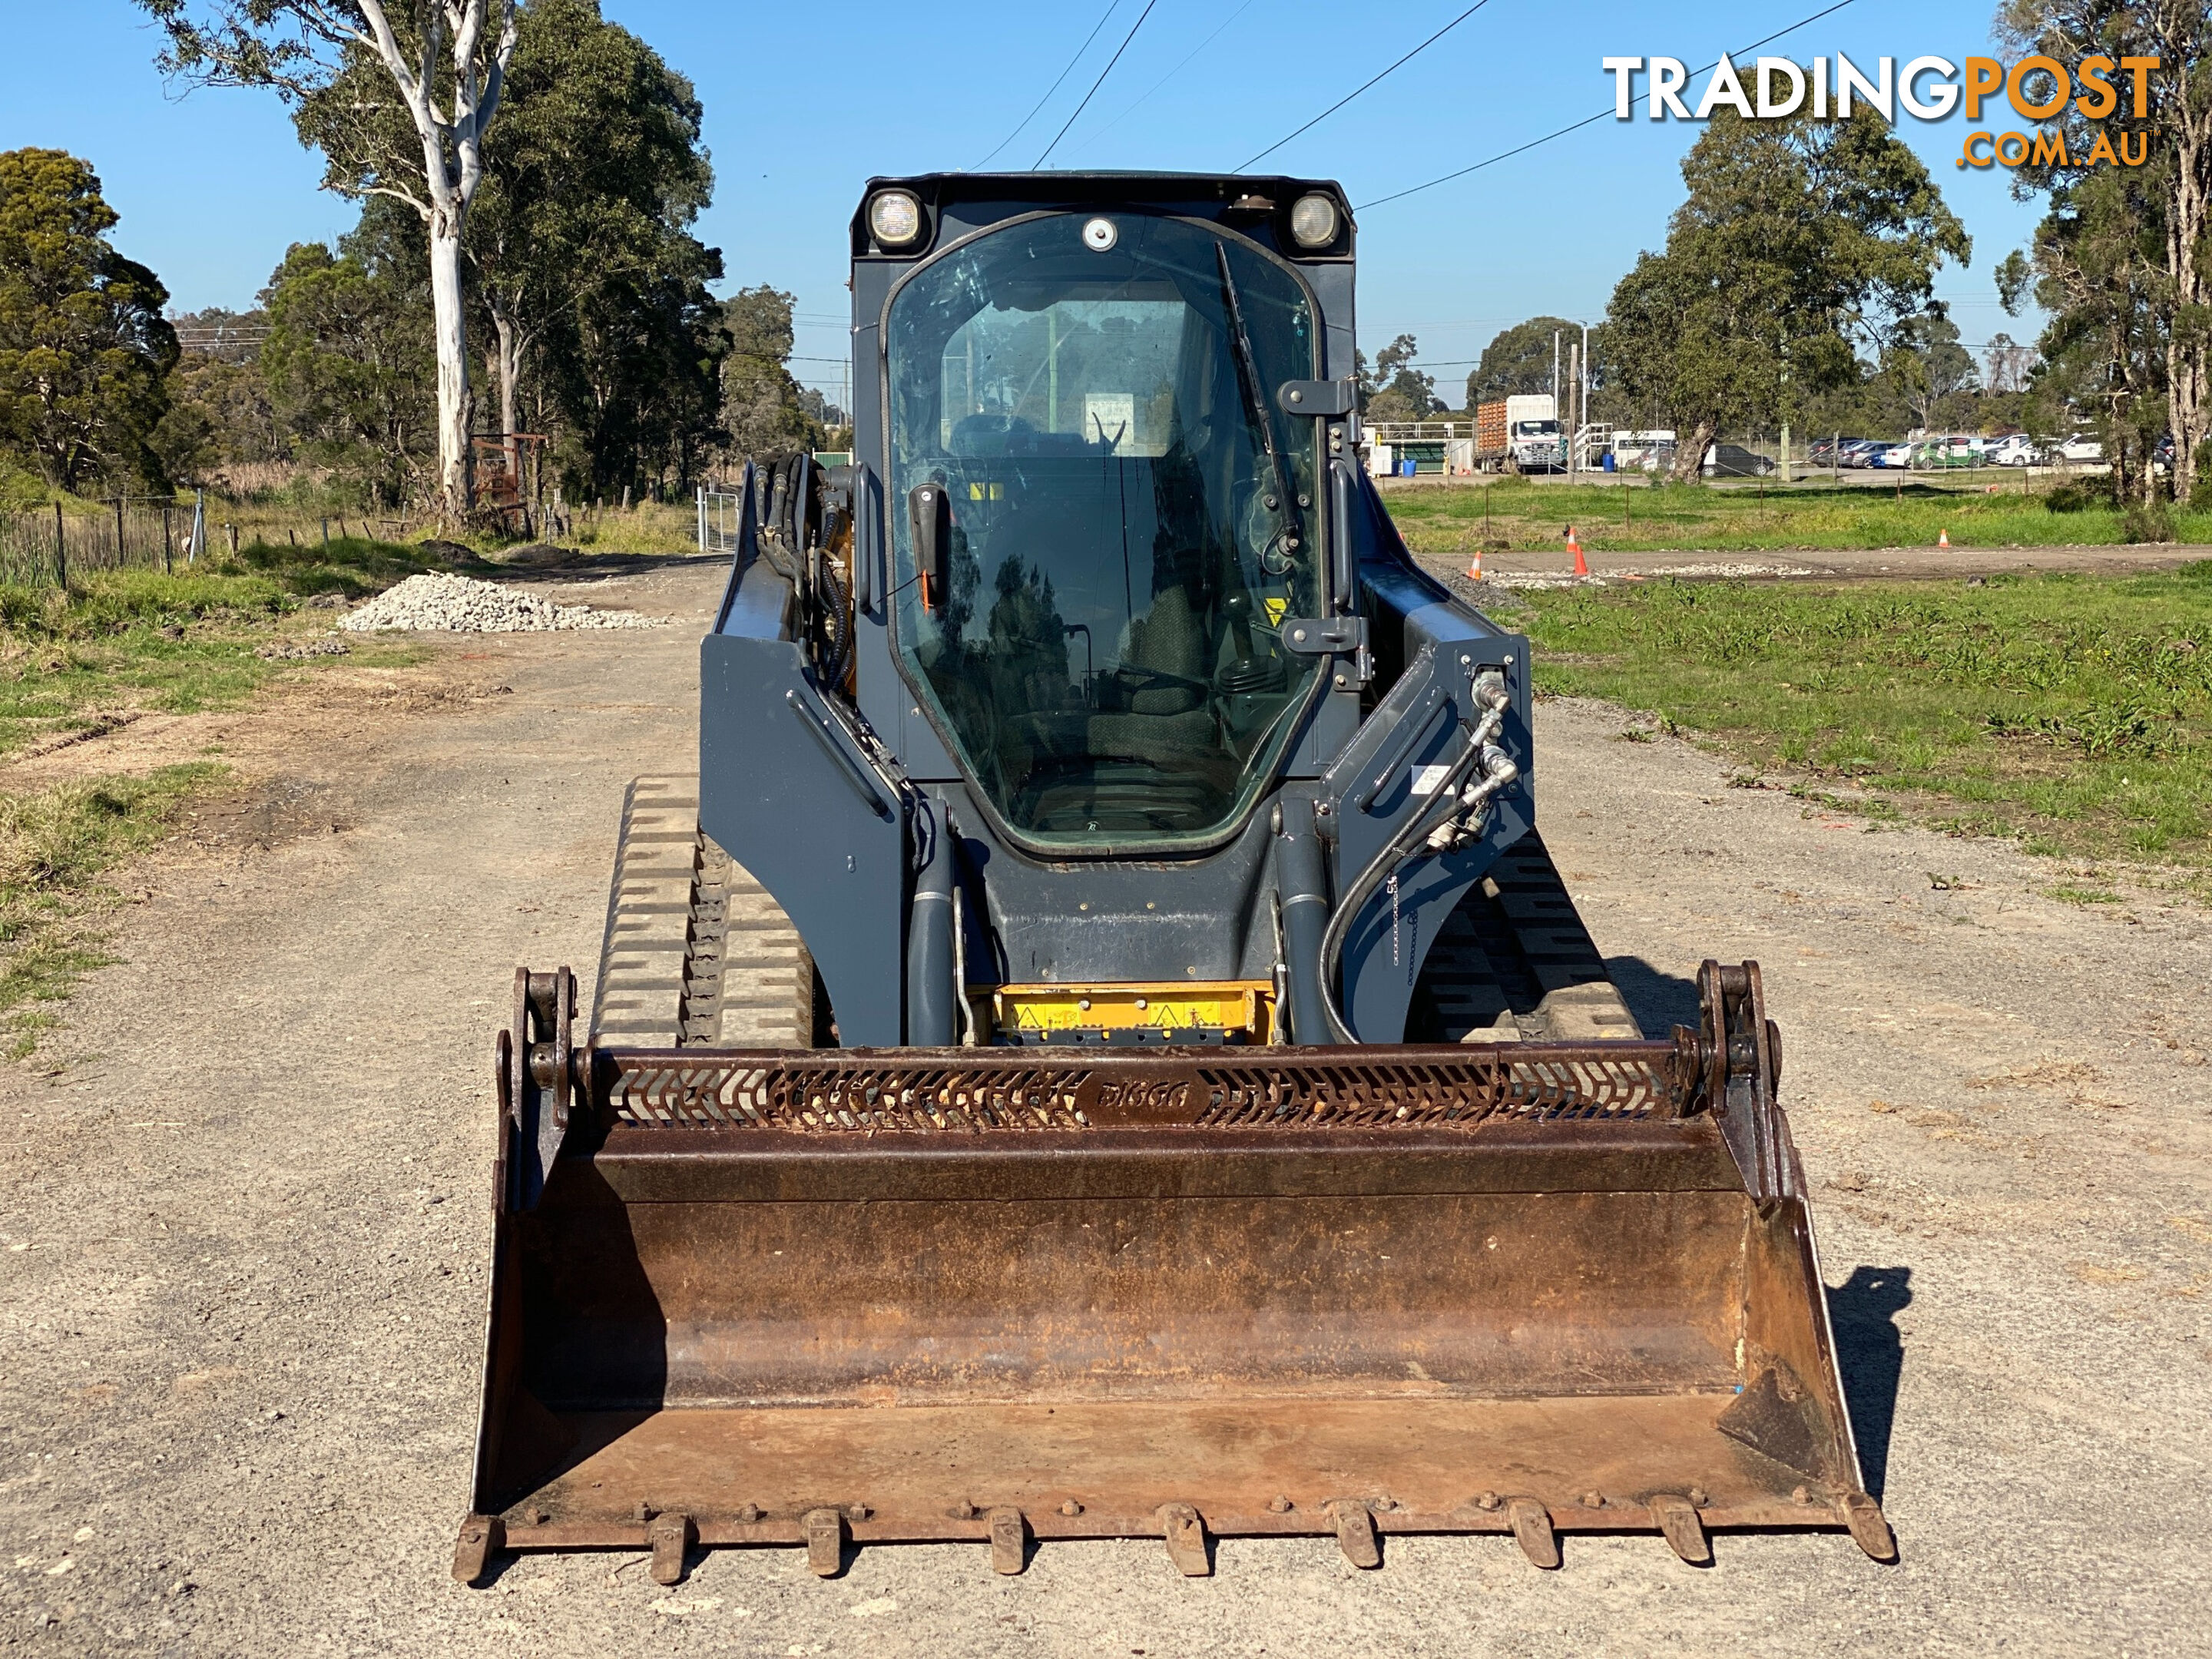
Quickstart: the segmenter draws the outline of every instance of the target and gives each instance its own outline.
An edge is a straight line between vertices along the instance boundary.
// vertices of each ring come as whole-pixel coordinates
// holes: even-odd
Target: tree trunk
[[[1669,482],[1686,484],[1701,477],[1704,458],[1717,435],[1718,423],[1708,419],[1698,422],[1690,434],[1691,441],[1686,445],[1678,438],[1674,463],[1669,476]]]
[[[511,317],[501,307],[492,306],[489,310],[494,325],[502,436],[511,441],[518,428],[517,416],[521,339]]]
[[[462,282],[460,225],[457,216],[442,213],[434,216],[428,229],[436,356],[439,490],[442,510],[452,523],[465,521],[472,505],[471,441],[472,416]]]
[[[2185,86],[2172,94],[2182,105],[2171,140],[2174,146],[2167,220],[2167,257],[2175,303],[2183,318],[2201,319],[2212,298],[2212,286],[2199,259],[2201,242],[2207,231],[2208,195],[2212,195],[2212,156]],[[2176,502],[2187,504],[2193,495],[2197,480],[2196,450],[2206,431],[2207,343],[2202,334],[2169,325],[2167,344],[2168,417],[2176,447],[2171,482]]]

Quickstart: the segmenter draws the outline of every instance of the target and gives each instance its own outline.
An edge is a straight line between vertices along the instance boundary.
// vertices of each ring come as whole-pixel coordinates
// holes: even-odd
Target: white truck
[[[1524,472],[1564,469],[1567,460],[1567,437],[1558,418],[1553,398],[1547,395],[1515,395],[1477,406],[1475,463],[1486,469],[1510,467]]]

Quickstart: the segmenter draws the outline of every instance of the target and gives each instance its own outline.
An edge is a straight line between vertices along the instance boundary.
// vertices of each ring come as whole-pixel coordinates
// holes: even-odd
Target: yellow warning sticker
[[[1263,606],[1270,625],[1279,625],[1287,612],[1289,603],[1287,597],[1267,597],[1263,599]]]

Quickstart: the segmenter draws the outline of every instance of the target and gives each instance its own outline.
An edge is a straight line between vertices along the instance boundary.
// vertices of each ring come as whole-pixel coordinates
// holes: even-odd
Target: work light
[[[901,248],[914,243],[922,233],[922,216],[919,199],[908,191],[893,189],[878,191],[869,199],[868,219],[871,233],[879,246],[888,248]]]
[[[1302,249],[1316,250],[1328,246],[1339,236],[1340,212],[1333,198],[1317,193],[1304,196],[1294,204],[1291,215],[1291,228],[1293,239]]]

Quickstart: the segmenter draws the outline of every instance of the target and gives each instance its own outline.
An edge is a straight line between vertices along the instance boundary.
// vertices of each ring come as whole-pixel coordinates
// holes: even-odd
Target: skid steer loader
[[[1358,464],[1352,215],[1335,185],[1279,176],[939,175],[871,183],[851,226],[855,447],[849,466],[797,456],[746,470],[733,570],[702,653],[699,775],[632,787],[590,1013],[570,972],[520,973],[496,1060],[500,1142],[489,1344],[472,1493],[453,1571],[477,1582],[504,1550],[645,1549],[665,1583],[696,1547],[782,1544],[832,1575],[854,1545],[972,1539],[1012,1573],[1037,1540],[1156,1535],[1182,1572],[1209,1571],[1212,1536],[1320,1534],[1371,1567],[1387,1534],[1500,1533],[1550,1568],[1564,1532],[1651,1531],[1697,1562],[1716,1528],[1840,1528],[1884,1559],[1893,1536],[1860,1475],[1757,966],[1704,966],[1699,1027],[1645,1038],[1616,993],[1534,830],[1528,649],[1418,569]]]

